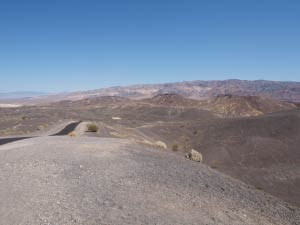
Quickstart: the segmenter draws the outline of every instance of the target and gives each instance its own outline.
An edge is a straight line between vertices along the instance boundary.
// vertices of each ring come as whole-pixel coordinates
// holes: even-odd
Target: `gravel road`
[[[128,224],[199,225],[227,224],[234,225],[252,224],[257,225],[295,225],[300,223],[300,213],[298,209],[229,177],[223,175],[201,164],[190,161],[170,152],[150,148],[128,140],[108,138],[54,136],[28,139],[15,142],[0,146],[0,224],[7,225],[20,224],[18,225],[51,224],[124,225]]]

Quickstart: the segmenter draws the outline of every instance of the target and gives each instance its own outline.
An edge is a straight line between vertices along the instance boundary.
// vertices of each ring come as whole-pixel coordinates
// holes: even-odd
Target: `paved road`
[[[55,134],[49,136],[60,136],[67,135],[75,129],[81,122],[82,121],[77,121],[79,122],[73,122],[66,125],[62,130]],[[28,137],[17,137],[1,138],[0,141],[0,145],[2,145],[13,142],[26,139],[32,138],[35,136],[32,136]]]
[[[33,137],[17,137],[15,138],[4,138],[0,139],[0,145],[2,145],[13,142],[25,139],[31,138]]]
[[[73,131],[81,122],[82,121],[77,121],[79,122],[74,122],[69,124],[60,131],[57,133],[50,136],[60,136],[67,135]]]
[[[198,225],[228,224],[233,225],[297,225],[300,220],[300,211],[272,197],[225,176],[201,164],[189,161],[178,155],[170,152],[149,148],[123,139],[82,137],[57,136],[27,139],[0,146],[0,225],[27,224],[53,224],[124,225],[129,224]]]

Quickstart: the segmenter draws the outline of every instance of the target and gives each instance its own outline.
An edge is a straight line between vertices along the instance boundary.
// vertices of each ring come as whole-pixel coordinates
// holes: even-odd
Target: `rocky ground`
[[[154,149],[126,139],[61,136],[63,137],[43,137],[28,139],[0,146],[0,224],[6,225],[15,224],[126,224],[204,224],[224,224],[239,225],[243,224],[264,225],[295,225],[300,223],[300,212],[298,208],[293,207],[282,201],[211,169],[201,163],[193,162],[171,152]]]

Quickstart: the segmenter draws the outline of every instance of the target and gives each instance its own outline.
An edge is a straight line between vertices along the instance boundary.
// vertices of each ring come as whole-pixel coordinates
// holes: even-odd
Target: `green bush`
[[[99,129],[97,125],[93,123],[89,123],[91,124],[87,124],[87,131],[90,132],[97,132]]]

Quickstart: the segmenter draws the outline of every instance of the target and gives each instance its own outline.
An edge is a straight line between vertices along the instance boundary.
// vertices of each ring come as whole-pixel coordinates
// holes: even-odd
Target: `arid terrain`
[[[61,93],[49,95],[40,94],[40,96],[29,94],[27,98],[10,99],[6,100],[4,98],[0,98],[0,103],[7,103],[31,105],[36,104],[41,104],[66,100],[76,101],[88,98],[104,96],[114,96],[123,97],[131,99],[140,99],[151,98],[157,95],[164,94],[177,94],[188,98],[200,100],[208,99],[222,95],[245,96],[258,96],[264,98],[278,100],[297,102],[300,102],[300,82],[289,82],[275,81],[257,80],[253,81],[232,79],[231,80],[213,81],[191,81],[160,84],[145,84],[139,85],[111,87],[88,91],[82,91],[67,93]]]
[[[195,92],[175,93],[167,88],[159,93],[149,91],[145,98],[125,96],[82,96],[76,100],[67,98],[61,101],[42,101],[42,97],[38,98],[39,104],[0,108],[0,134],[4,144],[0,147],[1,161],[1,184],[5,184],[0,191],[1,201],[7,201],[11,209],[5,216],[7,224],[36,224],[39,220],[42,224],[63,222],[65,224],[261,224],[299,224],[300,210],[300,110],[297,102],[299,91],[296,83],[273,83],[272,91],[268,91],[270,82],[257,81],[257,88],[252,87],[249,83],[235,80],[230,82],[207,82],[208,86],[214,85],[204,96],[195,98]],[[192,148],[204,155],[202,163],[193,162],[184,157]],[[33,209],[25,220],[26,212],[22,206],[26,203],[30,207],[42,210],[37,214]],[[96,132],[86,132],[88,123],[94,123],[100,129]],[[21,138],[35,137],[6,144],[7,138]],[[232,85],[232,92],[220,91],[217,87]],[[71,121],[80,121],[79,126],[66,126]],[[16,187],[7,191],[18,180],[23,188]],[[14,214],[13,208],[17,203],[19,215]],[[19,102],[6,100],[6,104],[16,104]],[[242,92],[239,85],[243,86],[249,92]],[[4,215],[5,208],[1,207],[0,214]],[[286,87],[285,95],[278,94]],[[63,137],[49,136],[60,133]],[[19,201],[15,200],[13,196],[19,196]],[[24,177],[34,177],[29,181]],[[136,193],[133,197],[130,193]]]
[[[0,146],[0,154],[1,182],[0,195],[1,203],[0,208],[1,224],[5,225],[16,224],[110,224],[118,225],[125,224],[196,224],[202,225],[209,224],[258,225],[268,225],[297,224],[300,218],[299,209],[289,205],[274,197],[213,170],[205,165],[189,161],[179,155],[145,146],[129,140],[113,138],[71,137],[43,137],[24,140]]]

